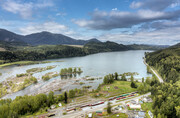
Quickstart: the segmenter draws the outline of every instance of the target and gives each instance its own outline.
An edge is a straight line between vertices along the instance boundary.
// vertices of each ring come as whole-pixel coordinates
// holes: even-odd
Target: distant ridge
[[[102,47],[100,46],[105,46],[103,50],[106,48],[110,48],[107,46],[111,45],[110,49],[111,48],[113,50],[121,48],[121,50],[156,50],[163,49],[169,47],[168,45],[154,45],[138,44],[126,45],[120,44],[113,42],[108,41],[106,42],[102,42],[95,38],[94,38],[87,40],[82,40],[76,39],[66,36],[62,34],[51,33],[46,31],[44,31],[27,35],[20,35],[9,31],[5,29],[0,29],[0,47],[7,49],[12,49],[17,46],[29,46],[48,45],[83,45],[87,47],[95,49],[96,48],[100,51]],[[114,45],[114,49],[113,47]],[[87,44],[89,45],[86,45]]]
[[[44,31],[43,32],[35,33],[28,35],[23,36],[23,35],[16,34],[7,30],[3,29],[0,29],[0,41],[9,42],[15,42],[23,45],[27,44],[32,45],[59,45],[64,44],[79,45],[83,45],[87,43],[92,41],[95,42],[100,42],[100,41],[94,38],[89,40],[77,40],[67,36],[61,34],[57,34]]]

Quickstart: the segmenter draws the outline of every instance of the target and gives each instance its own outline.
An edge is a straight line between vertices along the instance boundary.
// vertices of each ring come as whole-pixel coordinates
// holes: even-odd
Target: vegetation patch
[[[1,64],[0,67],[3,67],[15,65],[19,66],[26,65],[38,64],[40,62],[34,61],[21,61],[8,63],[5,63],[5,60],[4,63],[6,64]]]
[[[0,64],[4,64],[6,62],[4,60],[0,60]]]
[[[27,73],[23,73],[21,74],[16,74],[16,77],[21,77],[30,75]]]
[[[45,82],[46,81],[52,78],[59,76],[59,74],[52,72],[48,72],[50,73],[46,73],[44,76],[43,74],[42,78]]]
[[[86,84],[83,82],[78,83],[81,85]]]
[[[24,61],[10,62],[10,63],[3,60],[0,60],[0,65],[1,63],[0,67],[4,67],[16,65],[19,66],[28,65],[39,64],[48,63],[59,62],[63,62],[61,61]]]
[[[92,87],[93,86],[83,86],[84,89],[88,89]]]
[[[83,72],[79,66],[79,68],[75,67],[76,68],[65,68],[61,69],[60,74],[62,76],[70,75],[75,74],[79,74]]]
[[[145,103],[141,104],[141,106],[142,110],[147,111],[149,111],[149,109],[152,113],[152,103]]]
[[[106,96],[108,92],[109,96],[113,96],[123,94],[133,92],[138,90],[135,88],[131,88],[131,82],[127,81],[114,81],[112,84],[104,85],[101,86],[100,93],[101,93],[105,96]],[[138,85],[141,83],[137,83]],[[116,89],[117,88],[119,89]]]
[[[30,74],[23,74],[23,76],[18,76],[14,78],[10,79],[6,79],[8,80],[2,82],[1,84],[0,82],[0,91],[3,91],[0,93],[0,97],[1,97],[9,93],[13,93],[23,89],[30,85],[34,83],[37,83],[37,79]]]
[[[28,73],[36,73],[48,70],[50,70],[56,67],[57,66],[46,66],[48,67],[38,68],[32,68],[25,71]]]
[[[120,74],[120,76],[125,75],[126,76],[130,76],[139,75],[139,73],[135,72],[128,72],[126,73]]]

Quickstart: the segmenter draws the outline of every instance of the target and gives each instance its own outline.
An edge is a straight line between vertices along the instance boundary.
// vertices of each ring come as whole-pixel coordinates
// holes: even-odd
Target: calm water
[[[1,74],[2,72],[3,74],[1,77],[0,82],[4,81],[6,78],[15,76],[16,74],[25,73],[27,69],[39,67],[44,67],[53,65],[57,65],[57,67],[53,69],[34,74],[33,76],[37,77],[40,84],[41,85],[35,88],[35,85],[32,85],[23,90],[4,97],[5,98],[15,98],[16,96],[23,95],[27,94],[39,89],[39,87],[42,87],[47,84],[53,81],[53,80],[60,79],[60,77],[57,77],[45,82],[41,80],[42,75],[43,75],[49,72],[59,72],[61,68],[76,67],[81,67],[83,71],[83,72],[79,77],[91,76],[94,77],[102,77],[107,74],[116,72],[120,73],[129,72],[136,72],[140,74],[134,77],[139,78],[146,77],[150,76],[147,72],[145,64],[143,62],[144,52],[148,52],[147,51],[141,50],[137,50],[139,51],[128,51],[114,52],[100,53],[86,56],[82,57],[65,58],[61,59],[56,59],[52,61],[64,61],[62,62],[56,62],[43,64],[39,64],[24,66],[20,66],[8,67],[1,69],[0,70]],[[101,80],[97,80],[92,83],[88,83],[85,85],[90,85],[94,87],[95,89],[98,85],[98,84],[102,82],[102,78]],[[67,85],[64,89],[68,88],[71,89],[75,88],[79,88],[80,85]]]

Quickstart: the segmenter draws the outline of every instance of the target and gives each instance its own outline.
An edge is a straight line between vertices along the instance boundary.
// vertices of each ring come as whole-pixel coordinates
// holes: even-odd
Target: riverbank
[[[13,65],[20,66],[27,65],[40,64],[48,63],[59,62],[64,62],[62,61],[18,61],[16,62],[7,63],[3,64],[0,64],[0,68],[10,66],[15,66]]]
[[[22,75],[17,75],[17,76],[13,78],[8,78],[5,82],[4,80],[1,84],[0,82],[0,89],[1,93],[0,94],[0,98],[8,94],[11,94],[24,89],[34,83],[34,84],[37,83],[37,79],[36,78],[31,75],[33,74],[20,74]]]
[[[111,73],[118,72],[121,78],[121,74],[127,72],[131,72],[138,81],[142,81],[141,80],[142,77],[146,78],[152,76],[149,74],[147,74],[146,67],[144,63],[143,62],[142,58],[144,55],[144,51],[122,51],[118,52],[112,52],[100,53],[81,57],[65,58],[63,59],[51,60],[56,63],[38,64],[37,64],[25,66],[14,66],[0,69],[0,71],[2,74],[1,78],[1,82],[5,81],[8,78],[12,78],[19,74],[27,73],[27,70],[33,73],[33,76],[37,78],[38,82],[37,84],[30,85],[30,86],[22,90],[12,94],[4,97],[5,98],[10,98],[14,99],[17,96],[22,96],[28,94],[34,95],[33,94],[44,92],[42,93],[47,93],[52,90],[53,91],[55,90],[57,94],[67,90],[78,88],[78,89],[83,87],[84,86],[91,86],[93,87],[89,89],[96,89],[103,81],[103,79],[96,79],[96,77],[98,78],[103,77],[108,74]],[[74,69],[76,67],[81,67],[83,71],[83,73],[79,75],[78,73],[76,77],[81,79],[77,83],[75,79],[72,79],[76,76],[73,73],[71,78],[71,76],[67,78],[59,76],[51,78],[51,76],[61,73],[61,69],[70,68]],[[44,69],[39,69],[53,66],[56,65],[56,67],[50,70]],[[129,79],[131,74],[129,73],[124,74],[127,75],[127,79]],[[42,76],[44,76],[47,81],[43,81]],[[56,62],[62,60],[64,62]],[[128,62],[129,66],[126,66]],[[60,87],[62,91],[59,91]],[[41,73],[42,70],[46,70],[42,72]],[[46,78],[46,76],[50,76]],[[102,60],[105,59],[107,60]],[[138,73],[133,73],[136,72]]]

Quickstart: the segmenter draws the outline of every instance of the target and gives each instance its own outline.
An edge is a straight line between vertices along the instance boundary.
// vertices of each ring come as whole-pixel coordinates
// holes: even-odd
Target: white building
[[[130,107],[130,109],[141,109],[141,105],[139,104],[126,103],[128,104],[126,105]]]
[[[92,113],[89,113],[88,116],[88,118],[92,118]]]
[[[151,118],[153,118],[153,115],[151,111],[148,111],[148,113],[150,117]]]

